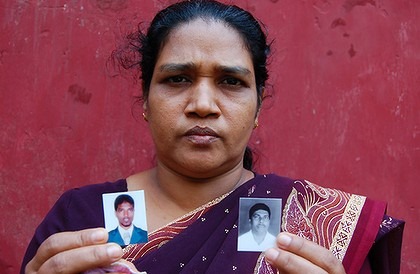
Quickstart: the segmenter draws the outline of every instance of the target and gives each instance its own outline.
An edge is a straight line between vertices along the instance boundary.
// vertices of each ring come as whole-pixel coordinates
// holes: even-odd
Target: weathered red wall
[[[273,97],[266,101],[260,124],[251,142],[259,154],[258,169],[263,172],[271,171],[288,176],[303,177],[319,183],[389,201],[389,213],[407,221],[403,250],[402,273],[420,273],[419,232],[420,123],[420,4],[418,0],[315,0],[307,1],[285,0],[244,0],[237,3],[253,12],[266,23],[273,45],[270,85]],[[139,118],[139,107],[132,104],[139,88],[130,77],[118,77],[118,71],[106,68],[107,59],[121,37],[138,22],[150,20],[153,13],[171,1],[99,0],[59,1],[25,1],[3,0],[0,6],[0,206],[0,267],[2,273],[16,273],[26,246],[35,228],[50,207],[64,190],[80,185],[117,179],[153,165],[153,151],[146,124]]]

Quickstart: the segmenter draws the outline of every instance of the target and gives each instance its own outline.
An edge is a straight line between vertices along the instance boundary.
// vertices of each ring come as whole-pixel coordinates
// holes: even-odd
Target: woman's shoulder
[[[265,174],[255,173],[255,177],[254,180],[261,181],[267,184],[282,185],[287,184],[285,185],[293,184],[296,180],[292,178],[284,176],[279,175],[274,173],[267,173]]]
[[[120,179],[112,182],[110,181],[105,182],[86,185],[78,187],[72,188],[64,192],[59,199],[58,202],[80,200],[89,200],[94,199],[94,197],[101,196],[106,193],[123,192],[127,191],[127,184],[126,179]]]
[[[127,183],[126,179],[119,179],[115,181],[107,181],[102,183],[98,183],[86,185],[79,187],[74,188],[68,191],[70,191],[93,193],[98,192],[103,193],[122,192],[127,191]]]
[[[254,179],[262,186],[269,187],[273,187],[278,190],[283,191],[288,190],[290,191],[295,190],[299,192],[303,190],[310,190],[321,193],[332,192],[338,191],[345,193],[337,189],[330,188],[324,187],[320,184],[313,183],[308,180],[299,178],[295,178],[279,175],[274,173],[262,174],[256,174]]]
[[[314,182],[310,180],[303,178],[294,178],[278,175],[274,173],[263,175],[259,175],[255,176],[261,180],[267,179],[268,183],[274,185],[287,187],[299,193],[314,193],[322,197],[331,196],[342,196],[349,197],[353,195],[356,196],[366,198],[368,198],[364,196],[359,194],[347,192],[343,190],[323,185],[322,183]]]

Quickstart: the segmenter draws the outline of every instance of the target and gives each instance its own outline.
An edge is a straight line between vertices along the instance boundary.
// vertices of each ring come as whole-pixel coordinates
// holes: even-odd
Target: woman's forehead
[[[227,66],[235,66],[252,68],[252,60],[250,52],[245,45],[242,37],[236,30],[219,21],[198,19],[181,25],[172,30],[161,49],[160,53],[158,57],[158,62],[171,63],[186,63],[194,61],[215,62]]]

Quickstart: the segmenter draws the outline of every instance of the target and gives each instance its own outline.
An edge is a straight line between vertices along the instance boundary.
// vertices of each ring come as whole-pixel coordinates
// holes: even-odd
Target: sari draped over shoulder
[[[266,261],[263,252],[237,252],[239,205],[239,199],[243,197],[266,198],[282,198],[281,230],[295,234],[317,243],[329,249],[343,264],[347,273],[357,273],[361,272],[382,223],[386,207],[385,203],[374,201],[362,196],[350,194],[335,189],[323,188],[304,180],[294,180],[274,175],[256,175],[255,179],[250,180],[233,191],[201,207],[173,222],[149,234],[149,242],[145,244],[129,245],[124,251],[124,258],[133,262],[140,271],[145,271],[149,274],[156,273],[278,273]],[[399,249],[402,241],[399,240]],[[397,263],[399,268],[399,259]]]

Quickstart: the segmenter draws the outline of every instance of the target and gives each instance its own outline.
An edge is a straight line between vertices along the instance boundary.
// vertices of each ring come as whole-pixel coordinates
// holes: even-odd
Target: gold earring
[[[259,120],[255,120],[254,123],[254,129],[255,129],[259,126],[258,121]]]
[[[144,121],[148,122],[148,120],[146,114],[144,112],[142,113]]]

